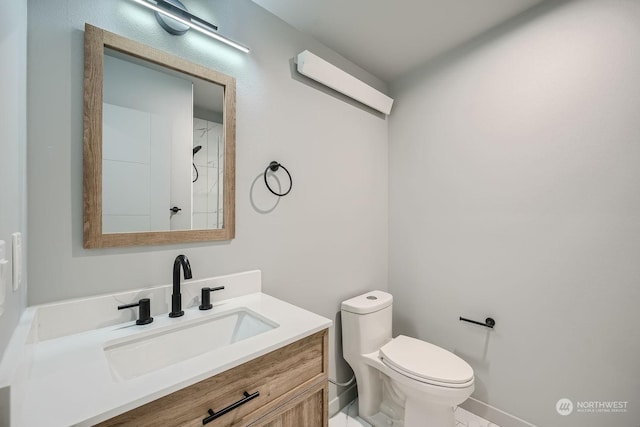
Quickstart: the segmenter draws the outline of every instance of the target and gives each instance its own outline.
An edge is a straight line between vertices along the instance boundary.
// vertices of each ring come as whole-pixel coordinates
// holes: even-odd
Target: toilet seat
[[[380,360],[391,369],[400,374],[418,381],[438,386],[456,388],[463,388],[473,384],[474,376],[472,367],[458,356],[442,348],[424,341],[409,337],[400,335],[380,348],[379,353]]]

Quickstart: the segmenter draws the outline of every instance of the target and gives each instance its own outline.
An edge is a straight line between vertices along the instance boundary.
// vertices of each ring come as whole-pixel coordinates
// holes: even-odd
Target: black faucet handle
[[[153,322],[153,318],[150,314],[150,298],[143,298],[138,301],[138,303],[134,303],[118,306],[118,310],[135,307],[139,307],[139,319],[135,321],[137,325],[144,325]]]
[[[226,288],[224,286],[220,286],[218,287],[211,288],[209,287],[205,287],[201,289],[201,304],[199,307],[200,310],[208,310],[212,308],[213,307],[210,301],[210,293],[214,291],[223,290]]]

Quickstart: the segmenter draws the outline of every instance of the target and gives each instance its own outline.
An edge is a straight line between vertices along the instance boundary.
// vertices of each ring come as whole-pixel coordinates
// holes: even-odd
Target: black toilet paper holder
[[[496,323],[494,319],[490,317],[486,318],[484,323],[465,318],[459,316],[459,320],[475,324],[489,328],[493,329]]]

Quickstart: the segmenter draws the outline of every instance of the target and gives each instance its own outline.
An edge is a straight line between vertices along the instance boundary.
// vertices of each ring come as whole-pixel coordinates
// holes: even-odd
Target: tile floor
[[[367,422],[358,417],[357,400],[354,400],[329,420],[329,427],[372,427]],[[461,408],[457,408],[455,412],[456,427],[500,427],[484,419]]]
[[[455,412],[456,427],[500,427],[495,424],[490,422],[479,416],[465,410],[465,409],[458,407]]]

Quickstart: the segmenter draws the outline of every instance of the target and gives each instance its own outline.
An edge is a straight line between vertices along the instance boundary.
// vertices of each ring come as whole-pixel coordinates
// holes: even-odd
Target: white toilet
[[[432,344],[402,335],[392,339],[392,295],[381,291],[372,291],[341,303],[342,327],[343,356],[355,373],[359,398],[359,416],[376,427],[455,427],[454,409],[471,395],[474,389],[474,373],[470,365],[453,353]]]

